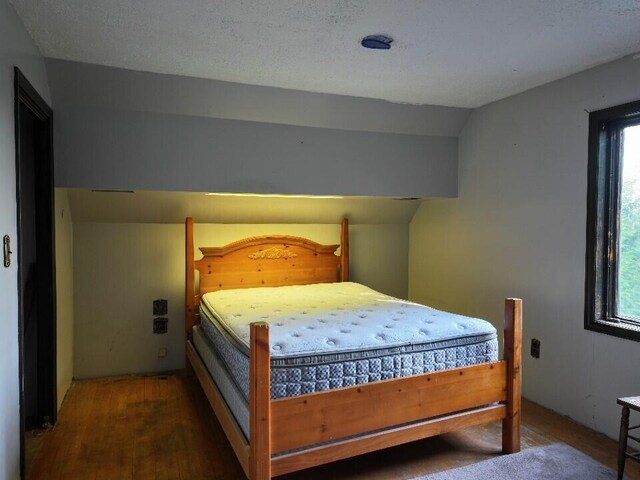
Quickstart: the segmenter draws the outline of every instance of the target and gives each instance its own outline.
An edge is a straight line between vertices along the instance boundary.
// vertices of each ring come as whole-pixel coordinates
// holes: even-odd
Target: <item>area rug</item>
[[[505,455],[463,467],[419,477],[413,480],[580,480],[608,480],[616,478],[616,474],[611,470],[585,454],[563,443],[558,443],[547,446],[526,449],[519,453],[510,455]]]

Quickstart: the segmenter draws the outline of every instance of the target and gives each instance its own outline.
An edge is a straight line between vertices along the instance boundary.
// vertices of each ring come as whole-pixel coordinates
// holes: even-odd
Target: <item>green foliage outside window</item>
[[[620,247],[618,291],[619,299],[619,315],[640,320],[640,186],[637,180],[624,175],[621,196],[620,221]],[[625,152],[625,161],[633,160],[626,156],[631,152]]]

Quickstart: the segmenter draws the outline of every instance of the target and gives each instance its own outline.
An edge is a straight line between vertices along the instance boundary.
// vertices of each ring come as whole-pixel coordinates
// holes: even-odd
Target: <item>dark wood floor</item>
[[[69,392],[60,413],[58,424],[50,431],[29,435],[27,440],[28,478],[33,480],[164,479],[243,479],[244,475],[197,382],[177,375],[124,377],[76,382]],[[402,446],[309,470],[280,478],[287,479],[406,479],[491,458],[500,454],[500,424],[495,423]],[[606,437],[531,402],[523,401],[523,447],[528,448],[562,441],[581,450],[601,462],[615,469],[617,444]],[[629,461],[626,472],[629,479],[640,479],[640,469],[635,462]]]

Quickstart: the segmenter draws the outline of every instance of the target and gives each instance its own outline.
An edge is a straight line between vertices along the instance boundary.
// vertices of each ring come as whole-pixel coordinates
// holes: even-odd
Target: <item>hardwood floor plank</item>
[[[29,459],[28,480],[97,480],[101,479],[154,480],[235,480],[244,478],[243,472],[197,381],[176,375],[119,377],[75,382],[60,411],[58,424],[51,430],[41,434],[28,436],[28,442],[40,442],[39,448],[27,449],[34,457]],[[473,463],[500,455],[501,443],[501,426],[499,421],[486,425],[427,439],[280,477],[284,480],[310,480],[332,478],[355,480],[411,479],[426,474]],[[538,405],[523,400],[522,447],[527,448],[563,441],[615,470],[617,442]],[[625,473],[628,480],[640,480],[640,468],[637,462],[628,461]]]
[[[193,421],[191,416],[191,412],[185,404],[185,395],[177,394],[174,403],[173,401],[171,413],[178,421],[177,427],[173,436],[175,443],[175,448],[177,452],[183,452],[178,457],[181,478],[188,479],[200,479],[205,478],[199,458],[191,444],[193,440],[194,436],[191,426]],[[169,378],[172,383],[172,389],[177,392],[184,388],[181,376],[173,376]]]
[[[145,401],[145,388],[144,377],[141,380],[134,383],[130,386],[132,393],[130,407],[132,413],[130,419],[131,422],[130,427],[131,435],[133,440],[131,465],[132,471],[132,477],[136,479],[144,477],[144,455],[146,447],[145,427],[144,423]]]
[[[141,383],[140,387],[142,391],[141,407],[139,412],[140,420],[138,428],[135,432],[136,441],[134,465],[134,478],[142,480],[155,480],[156,476],[156,468],[154,454],[154,442],[151,418],[153,414],[153,403],[155,400],[152,395],[152,386],[150,382],[147,382],[147,377],[143,377]]]
[[[116,380],[111,381],[103,380],[100,383],[100,392],[94,417],[96,418],[96,431],[101,433],[95,438],[97,447],[92,452],[92,462],[95,467],[94,474],[90,477],[96,480],[108,480],[113,478],[117,478],[117,467],[114,462],[116,444],[114,440],[114,429],[118,419],[114,419],[115,412],[114,403],[117,402],[117,397],[120,389],[127,386]]]
[[[171,386],[167,376],[160,376],[151,378],[157,393],[158,405],[156,412],[156,434],[154,438],[154,443],[156,462],[156,480],[185,480],[180,474],[178,460],[178,456],[177,445],[174,439],[174,435],[179,426],[175,415],[171,415],[172,405],[176,396],[170,390]]]
[[[178,406],[184,425],[181,437],[182,447],[185,454],[186,463],[188,463],[191,470],[191,478],[200,479],[205,478],[208,463],[199,443],[200,431],[197,427],[198,423],[198,419],[196,407],[192,400],[192,395],[188,388],[182,384],[182,377],[176,377],[180,384],[177,388],[184,389],[184,395],[179,395]]]
[[[61,477],[71,479],[90,478],[92,470],[86,461],[88,454],[88,449],[91,444],[93,435],[92,434],[91,421],[93,413],[93,404],[95,401],[97,393],[97,384],[94,382],[87,382],[80,385],[76,384],[74,390],[79,393],[77,400],[71,397],[67,400],[77,402],[77,408],[70,412],[68,416],[68,429],[73,433],[69,440],[70,448],[68,453],[69,457]]]

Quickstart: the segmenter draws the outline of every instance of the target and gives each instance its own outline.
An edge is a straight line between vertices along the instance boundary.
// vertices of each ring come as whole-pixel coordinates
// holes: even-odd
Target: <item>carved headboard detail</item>
[[[248,258],[256,260],[261,259],[278,259],[285,258],[283,259],[294,258],[299,255],[294,252],[288,251],[290,250],[274,247],[264,250],[258,250],[253,253],[248,255]]]

